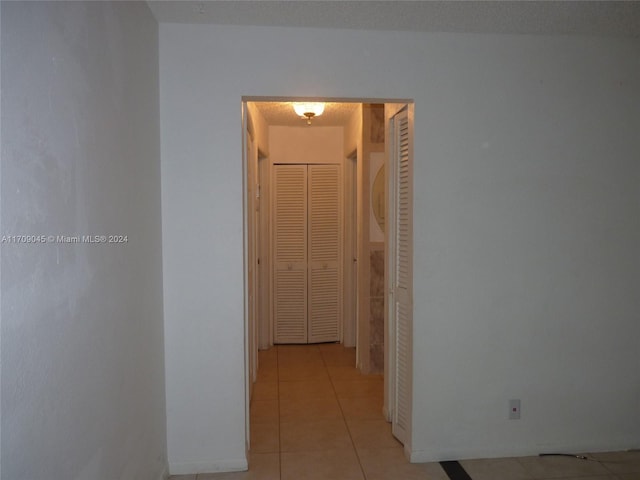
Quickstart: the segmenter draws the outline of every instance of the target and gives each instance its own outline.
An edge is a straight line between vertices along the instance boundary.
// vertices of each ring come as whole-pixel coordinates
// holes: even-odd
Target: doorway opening
[[[334,342],[355,350],[354,366],[362,373],[384,373],[383,417],[392,424],[394,435],[404,444],[406,453],[410,453],[411,393],[411,222],[411,182],[413,103],[405,100],[323,99],[324,113],[302,117],[293,110],[293,104],[308,99],[243,97],[243,151],[245,219],[245,329],[247,449],[250,445],[250,405],[260,365],[258,350],[265,352],[279,345],[309,343]]]

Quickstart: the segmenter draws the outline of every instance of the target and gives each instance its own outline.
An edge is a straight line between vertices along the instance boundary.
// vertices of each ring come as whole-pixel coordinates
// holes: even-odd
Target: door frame
[[[242,179],[243,223],[243,278],[244,290],[243,294],[244,304],[244,317],[243,321],[244,333],[244,348],[245,394],[243,400],[245,404],[245,449],[248,453],[250,449],[250,402],[252,390],[252,380],[251,363],[249,358],[252,342],[250,331],[250,312],[251,308],[249,296],[249,283],[250,279],[249,268],[249,254],[252,243],[255,239],[250,235],[250,227],[251,217],[247,200],[248,199],[249,167],[248,137],[249,117],[248,106],[246,101],[242,101],[241,112]]]
[[[357,347],[358,317],[358,279],[357,270],[358,266],[357,231],[357,216],[358,200],[357,177],[358,147],[345,158],[344,181],[344,204],[345,210],[343,231],[345,244],[344,259],[344,300],[342,343],[348,347]]]
[[[243,210],[244,292],[244,311],[245,387],[245,416],[246,448],[248,452],[250,443],[250,394],[251,390],[250,353],[251,345],[249,319],[250,306],[248,293],[249,289],[248,252],[254,239],[250,238],[248,223],[251,219],[247,200],[248,186],[248,156],[246,151],[248,127],[251,123],[249,117],[248,102],[282,102],[311,101],[355,103],[385,103],[385,126],[388,131],[390,117],[386,115],[388,105],[390,112],[395,110],[394,114],[406,106],[410,111],[410,127],[413,131],[413,115],[414,103],[412,99],[332,98],[314,97],[310,98],[298,97],[242,96],[241,100],[242,124],[241,136],[242,154]],[[383,413],[390,422],[395,407],[394,400],[395,379],[394,372],[390,369],[389,360],[393,351],[390,351],[390,332],[396,330],[393,316],[388,315],[389,309],[385,308],[385,345],[384,402]],[[387,195],[386,213],[385,218],[390,219],[396,213],[389,210],[389,195]],[[388,172],[391,165],[388,150],[385,147],[385,166]],[[385,249],[385,265],[389,257],[387,247],[389,238],[386,234]],[[404,449],[407,456],[410,452],[411,444],[407,442]],[[388,291],[390,287],[385,274],[385,285]],[[357,255],[359,261],[362,261],[361,255]]]
[[[270,252],[271,238],[270,215],[271,210],[270,199],[270,186],[269,177],[270,173],[269,156],[258,147],[258,166],[257,170],[258,186],[258,197],[259,219],[260,223],[257,237],[259,262],[258,267],[259,283],[258,302],[259,300],[258,311],[259,319],[268,319],[258,322],[258,348],[262,350],[273,346],[273,334],[271,316],[271,263]]]
[[[305,304],[305,344],[332,342],[342,342],[344,329],[344,259],[346,255],[344,227],[345,208],[344,201],[344,163],[328,161],[324,163],[313,162],[281,163],[276,162],[272,163],[272,180],[277,177],[278,167],[304,167],[304,173],[305,185],[304,190],[306,211],[304,215],[305,219],[305,267],[306,273],[305,278],[307,290]],[[336,174],[337,182],[336,198],[338,215],[342,215],[342,220],[337,223],[338,248],[336,265],[337,273],[337,283],[335,292],[337,297],[338,317],[336,325],[336,337],[313,338],[313,317],[314,307],[311,292],[313,288],[313,272],[320,270],[320,262],[312,258],[312,248],[314,244],[312,236],[313,219],[312,214],[314,204],[312,194],[314,184],[313,180],[319,167],[329,167]],[[271,247],[271,267],[270,278],[273,292],[276,288],[276,276],[280,268],[277,263],[277,230],[276,225],[277,209],[276,200],[278,189],[277,182],[273,182],[270,188],[271,197],[270,202],[272,215],[270,219]],[[276,344],[277,320],[276,308],[273,308],[271,317],[272,343]],[[272,302],[277,302],[278,293],[272,296]],[[296,341],[289,344],[297,344]]]
[[[411,451],[413,373],[412,345],[407,353],[410,360],[405,372],[409,378],[408,385],[404,393],[408,398],[408,423],[407,428],[400,426],[397,401],[399,389],[398,366],[398,346],[400,342],[397,337],[398,323],[396,316],[396,302],[401,301],[409,306],[408,312],[409,338],[412,339],[413,323],[412,279],[413,267],[413,241],[411,232],[413,228],[413,191],[412,187],[413,179],[413,103],[408,103],[385,104],[385,166],[387,174],[386,217],[390,220],[386,223],[385,240],[385,287],[386,291],[385,308],[385,380],[385,389],[383,413],[392,424],[392,432],[404,445],[405,456],[410,459]],[[396,198],[398,187],[397,169],[398,165],[398,147],[396,143],[396,117],[406,110],[409,130],[409,143],[408,152],[410,185],[409,186],[409,242],[408,249],[410,258],[408,275],[409,279],[407,291],[396,289],[397,270],[396,266],[399,255],[396,239],[398,220]]]

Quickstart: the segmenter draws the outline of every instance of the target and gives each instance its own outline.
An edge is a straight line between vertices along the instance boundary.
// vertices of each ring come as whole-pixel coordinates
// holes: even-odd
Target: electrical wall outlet
[[[509,419],[512,420],[516,419],[520,419],[521,413],[521,403],[520,399],[512,399],[510,400],[509,401]]]

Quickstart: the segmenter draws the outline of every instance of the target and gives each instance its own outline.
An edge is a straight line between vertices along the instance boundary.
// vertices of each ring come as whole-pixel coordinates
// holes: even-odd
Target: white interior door
[[[342,215],[341,174],[339,165],[274,165],[273,219],[274,273],[274,343],[313,343],[338,341],[342,315]]]
[[[390,216],[388,244],[389,281],[391,286],[389,294],[389,318],[391,340],[390,359],[393,381],[391,408],[392,433],[406,446],[410,439],[412,403],[412,219],[412,133],[410,112],[409,108],[405,108],[391,118],[390,127],[390,151],[389,208],[394,214]]]
[[[342,221],[341,194],[342,186],[340,181],[341,167],[337,165],[308,165],[308,181],[309,195],[308,218],[309,286],[308,343],[339,341],[339,332],[342,315],[342,240]]]
[[[307,165],[275,165],[274,171],[273,234],[274,256],[274,343],[307,343],[307,194]]]

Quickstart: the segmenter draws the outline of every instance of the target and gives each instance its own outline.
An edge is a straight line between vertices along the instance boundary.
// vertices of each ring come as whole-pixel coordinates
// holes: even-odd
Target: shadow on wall
[[[365,123],[369,128],[364,132],[365,142],[365,149],[368,154],[370,170],[370,236],[369,253],[370,263],[369,267],[370,277],[369,340],[370,350],[370,373],[381,374],[384,370],[384,226],[385,192],[384,169],[384,143],[385,135],[384,104],[371,104],[364,107]]]

